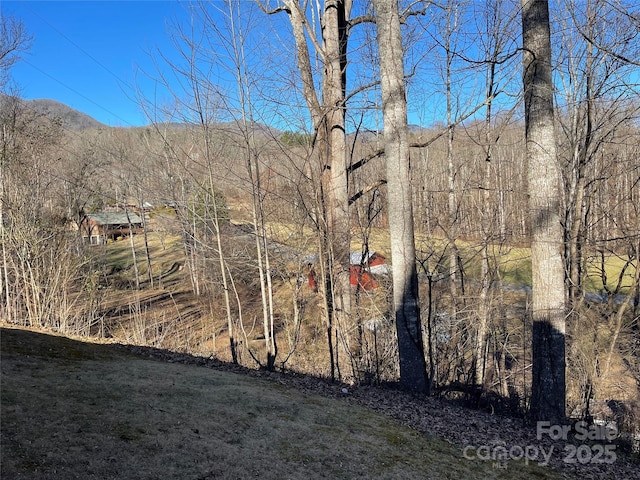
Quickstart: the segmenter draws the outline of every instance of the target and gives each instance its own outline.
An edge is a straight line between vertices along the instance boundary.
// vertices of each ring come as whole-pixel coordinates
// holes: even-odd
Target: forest
[[[353,384],[395,385],[507,414],[562,419],[566,414],[539,405],[546,377],[536,358],[561,359],[561,403],[570,419],[615,419],[627,433],[640,427],[640,9],[630,1],[549,1],[550,65],[541,68],[538,43],[526,24],[544,25],[532,10],[548,4],[538,0],[407,2],[334,0],[231,2],[193,2],[190,21],[169,30],[181,62],[156,51],[158,71],[149,73],[172,94],[162,101],[139,94],[138,103],[150,121],[145,127],[76,127],[62,116],[46,115],[20,98],[19,87],[11,83],[10,67],[28,47],[30,36],[17,18],[3,18],[0,156],[0,223],[2,248],[0,318],[5,323],[185,352],[261,369],[298,372]],[[92,241],[86,227],[89,214],[124,213],[119,230]],[[537,91],[540,72],[547,72],[549,116],[540,122]],[[547,351],[539,354],[540,310],[552,330]],[[550,146],[534,140],[540,125],[546,126]],[[541,163],[533,153],[537,146],[547,157]],[[375,253],[384,266],[369,264]]]

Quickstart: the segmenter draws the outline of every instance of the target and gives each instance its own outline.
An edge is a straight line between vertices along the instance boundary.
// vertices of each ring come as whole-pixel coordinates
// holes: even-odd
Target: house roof
[[[350,255],[350,264],[353,265],[360,265],[364,263],[365,264],[374,257],[377,253],[374,251],[369,251],[367,256],[364,262],[363,261],[363,253],[361,252],[351,252]]]
[[[363,256],[362,252],[350,252],[350,265],[361,265],[362,263]],[[306,264],[312,264],[318,261],[318,254],[313,254],[303,258],[302,262]],[[369,251],[364,263],[367,264],[367,262],[371,260],[374,256],[379,255],[374,251]]]
[[[100,225],[124,225],[129,223],[136,224],[142,223],[142,220],[139,215],[133,212],[96,212],[85,215],[89,218]]]

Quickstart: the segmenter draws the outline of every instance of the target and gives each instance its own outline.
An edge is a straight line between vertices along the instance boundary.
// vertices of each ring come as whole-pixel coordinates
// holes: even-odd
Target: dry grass
[[[491,245],[490,250],[491,262],[496,262],[503,282],[516,285],[531,285],[531,264],[530,249],[526,247]],[[181,238],[176,235],[163,235],[152,233],[149,237],[150,252],[154,263],[154,276],[159,277],[170,269],[173,264],[184,260],[184,254]],[[300,225],[282,222],[270,222],[268,226],[269,235],[275,241],[280,242],[298,250],[302,254],[314,253],[316,247],[315,234],[310,227],[301,228]],[[127,239],[110,244],[107,248],[107,263],[112,267],[124,270],[129,282],[133,281],[130,245]],[[471,279],[480,277],[480,248],[478,242],[458,240],[457,244],[463,258],[466,272]],[[387,257],[387,262],[391,264],[389,236],[387,230],[373,227],[368,240],[370,250],[377,251]],[[587,271],[585,289],[590,292],[598,292],[602,290],[600,259],[594,256],[587,259]],[[608,288],[614,288],[623,267],[629,257],[609,254],[605,259],[605,268]],[[434,258],[440,257],[449,244],[443,237],[428,237],[422,234],[416,234],[417,249],[434,253]],[[140,274],[143,280],[146,278],[146,261],[144,255],[143,239],[139,236],[135,238]],[[630,287],[635,270],[632,264],[625,273],[622,283],[622,294]],[[362,239],[353,231],[351,250],[358,251],[362,249]]]
[[[505,469],[494,469],[490,462],[464,459],[461,450],[439,439],[420,434],[375,411],[337,399],[314,395],[245,375],[194,366],[145,359],[115,345],[97,345],[24,330],[1,329],[2,352],[2,478],[21,479],[172,479],[235,479],[257,477],[264,479],[304,478],[377,478],[394,479],[435,478],[449,479],[504,478],[560,478],[551,470],[514,461]]]

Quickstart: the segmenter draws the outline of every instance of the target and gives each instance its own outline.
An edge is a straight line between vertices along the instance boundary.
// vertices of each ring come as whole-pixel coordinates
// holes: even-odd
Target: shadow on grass
[[[151,348],[86,343],[58,336],[16,329],[0,329],[2,361],[2,478],[52,479],[57,478],[143,479],[236,478],[258,477],[265,479],[296,478],[556,478],[555,472],[517,460],[498,470],[490,462],[464,458],[461,449],[435,437],[419,433],[382,414],[350,402],[341,387],[327,383],[314,392],[304,386],[279,382],[285,375],[249,370],[212,359],[189,356]]]

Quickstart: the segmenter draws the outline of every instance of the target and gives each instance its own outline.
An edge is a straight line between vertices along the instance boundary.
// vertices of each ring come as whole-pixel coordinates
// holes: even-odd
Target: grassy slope
[[[438,479],[559,478],[552,470],[512,461],[506,469],[493,469],[491,462],[464,459],[461,450],[441,440],[422,435],[377,412],[336,399],[315,396],[252,377],[188,365],[160,362],[138,357],[116,346],[90,344],[50,335],[14,329],[1,329],[2,379],[1,387],[2,457],[0,477],[15,479],[149,479],[332,478]]]

